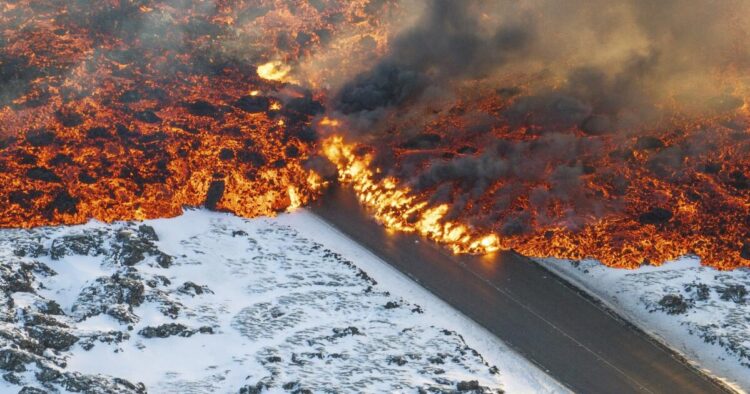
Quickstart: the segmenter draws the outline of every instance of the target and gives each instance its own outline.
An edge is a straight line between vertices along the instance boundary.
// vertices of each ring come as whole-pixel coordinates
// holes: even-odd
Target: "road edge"
[[[574,291],[580,296],[601,310],[619,321],[625,326],[640,334],[656,346],[661,348],[665,351],[673,356],[673,358],[703,377],[708,381],[723,389],[729,393],[740,394],[743,392],[736,389],[719,377],[712,374],[700,367],[697,362],[692,361],[682,352],[673,346],[663,338],[650,330],[646,327],[640,325],[633,319],[628,318],[624,313],[618,312],[618,308],[611,304],[603,297],[590,290],[576,279],[562,272],[549,267],[534,258],[525,256],[513,251],[522,258],[529,260],[543,270],[548,273],[559,282]]]

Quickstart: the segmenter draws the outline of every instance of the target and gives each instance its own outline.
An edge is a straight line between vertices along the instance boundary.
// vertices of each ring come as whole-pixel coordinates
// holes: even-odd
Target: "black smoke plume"
[[[402,2],[403,9],[422,13],[420,17],[390,40],[387,53],[369,69],[341,85],[328,107],[335,115],[346,119],[354,137],[376,146],[376,165],[417,190],[432,193],[432,203],[452,203],[451,217],[461,215],[480,225],[494,227],[509,235],[527,232],[532,222],[543,224],[555,221],[575,229],[609,211],[628,209],[620,198],[629,193],[630,182],[624,175],[624,167],[632,174],[641,170],[672,183],[688,182],[683,170],[698,168],[707,153],[720,148],[678,128],[682,124],[693,124],[696,120],[735,117],[747,103],[747,77],[750,67],[750,48],[745,41],[750,20],[750,4],[739,0],[708,4],[677,0],[655,2],[643,0],[595,1],[574,0],[468,1],[433,0],[417,4]],[[642,169],[633,152],[649,156]],[[746,132],[744,122],[730,121],[739,130]],[[494,201],[490,208],[475,201]]]

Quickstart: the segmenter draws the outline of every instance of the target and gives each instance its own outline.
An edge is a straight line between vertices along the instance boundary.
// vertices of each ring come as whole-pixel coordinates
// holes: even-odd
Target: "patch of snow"
[[[680,353],[689,361],[709,374],[717,377],[740,392],[750,391],[750,293],[750,270],[741,268],[730,271],[721,271],[701,265],[699,258],[688,256],[659,266],[645,266],[632,270],[611,268],[592,260],[575,261],[555,259],[537,259],[538,262],[595,297],[643,330]]]
[[[30,361],[14,364],[0,383],[0,391],[24,385],[62,391],[81,384],[103,391],[129,393],[147,391],[161,393],[254,392],[326,391],[353,392],[414,392],[419,389],[455,390],[460,383],[487,392],[568,392],[563,387],[502,344],[498,339],[305,210],[272,218],[243,219],[231,215],[190,209],[177,218],[108,224],[93,222],[80,226],[0,231],[0,259],[6,278],[18,274],[29,280],[24,288],[3,290],[14,300],[3,328],[8,340],[0,339],[0,349],[16,349]],[[53,330],[57,343],[46,344],[33,337],[37,329]]]
[[[291,226],[299,231],[302,236],[326,245],[349,260],[353,261],[393,295],[424,306],[425,313],[418,318],[423,323],[446,328],[460,333],[469,346],[479,351],[489,363],[497,366],[503,373],[503,383],[507,392],[533,392],[537,393],[550,392],[567,392],[567,391],[532,364],[509,348],[491,333],[461,313],[361,246],[318,217],[305,211],[290,215],[285,215],[279,218],[280,222]]]

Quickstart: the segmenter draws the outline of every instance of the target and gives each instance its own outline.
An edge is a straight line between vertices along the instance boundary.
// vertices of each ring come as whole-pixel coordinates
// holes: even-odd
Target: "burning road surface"
[[[476,1],[334,1],[171,1],[64,2],[18,0],[4,3],[0,9],[0,106],[0,181],[0,225],[10,227],[82,222],[91,217],[106,220],[175,216],[184,205],[202,205],[247,216],[272,214],[317,198],[326,184],[337,180],[352,186],[377,219],[393,230],[417,232],[459,253],[483,253],[512,248],[526,255],[579,259],[590,257],[619,268],[659,263],[689,254],[700,256],[703,263],[725,269],[750,265],[750,104],[748,97],[750,5],[740,0],[709,4],[679,1]]]

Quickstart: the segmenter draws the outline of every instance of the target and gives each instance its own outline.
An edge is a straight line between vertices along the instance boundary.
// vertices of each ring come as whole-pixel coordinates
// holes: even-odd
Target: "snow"
[[[720,271],[701,265],[699,258],[688,256],[659,266],[645,266],[632,270],[626,270],[607,267],[594,260],[575,261],[552,259],[536,259],[539,263],[592,295],[652,336],[674,349],[697,367],[722,380],[739,392],[750,392],[750,296],[742,296],[742,290],[735,294],[726,290],[744,288],[750,290],[750,270],[741,268],[730,271]]]
[[[418,388],[452,390],[458,382],[476,380],[488,391],[501,389],[510,392],[568,392],[563,387],[513,351],[488,332],[304,209],[274,218],[243,219],[232,215],[191,209],[179,217],[132,223],[105,224],[92,221],[86,225],[30,230],[0,230],[0,245],[8,249],[37,239],[47,249],[65,235],[94,234],[107,251],[84,254],[69,253],[58,259],[43,254],[35,259],[56,271],[57,275],[36,277],[36,293],[13,293],[17,308],[27,307],[37,299],[57,301],[65,313],[64,320],[81,340],[68,350],[54,351],[54,357],[66,360],[64,370],[94,376],[110,376],[144,384],[150,393],[238,392],[241,387],[264,388],[264,393],[300,390],[350,392],[415,392]],[[138,263],[129,268],[121,265],[121,233],[136,234],[141,223],[153,228],[158,238]],[[147,338],[143,330],[169,324],[181,324],[174,334]],[[28,372],[18,374],[25,384],[35,386],[33,365]],[[172,255],[172,264],[167,269],[157,263],[159,254]],[[131,299],[137,284],[144,284],[143,302]],[[122,340],[104,341],[95,335],[124,333]],[[19,389],[0,380],[0,391]],[[7,249],[0,258],[11,255]]]
[[[358,265],[392,294],[423,306],[426,312],[419,320],[436,326],[459,332],[470,346],[480,352],[489,363],[495,365],[504,373],[503,382],[506,392],[568,392],[556,382],[544,374],[524,358],[514,352],[492,334],[414,282],[409,278],[368,251],[313,214],[301,211],[300,214],[289,215],[279,218],[281,222],[289,225],[298,230],[300,234],[330,247]]]

